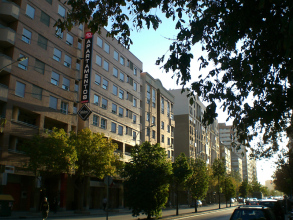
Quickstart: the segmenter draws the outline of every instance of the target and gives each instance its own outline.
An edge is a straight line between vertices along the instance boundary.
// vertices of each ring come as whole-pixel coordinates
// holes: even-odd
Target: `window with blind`
[[[56,27],[55,36],[56,36],[61,39],[63,39],[63,33],[60,28]]]
[[[50,16],[44,12],[42,10],[41,13],[40,21],[45,24],[45,25],[49,27],[50,25]]]
[[[18,67],[24,70],[27,70],[28,64],[28,58],[20,62],[18,62]],[[25,56],[21,54],[20,53],[19,58],[20,58]]]
[[[35,9],[31,6],[28,4],[27,3],[26,11],[26,15],[32,19],[34,19]]]
[[[38,37],[38,46],[39,46],[44,49],[47,50],[48,39],[39,34]]]
[[[22,41],[27,42],[25,43],[30,44],[31,42],[32,32],[28,31],[27,29],[23,28]]]
[[[60,62],[62,53],[61,51],[55,48],[54,49],[53,59],[59,62]]]
[[[39,87],[35,85],[33,85],[32,90],[32,97],[37,99],[42,100],[42,88]]]
[[[42,74],[44,74],[45,70],[45,63],[37,59],[35,61],[35,65],[34,69],[38,72]]]
[[[51,79],[51,83],[57,86],[59,85],[59,81],[60,75],[58,73],[54,72],[52,72]]]
[[[73,36],[71,36],[68,32],[66,38],[66,43],[71,46],[72,44],[73,46]]]
[[[50,96],[49,105],[50,108],[57,109],[57,98],[56,98],[52,96]]]
[[[66,78],[63,77],[63,81],[62,86],[63,89],[69,91],[70,85],[70,80]]]
[[[16,81],[15,95],[16,95],[23,98],[25,94],[25,84],[18,81]]]
[[[71,68],[71,66],[72,58],[67,55],[65,55],[64,60],[64,66],[69,67],[67,68]]]

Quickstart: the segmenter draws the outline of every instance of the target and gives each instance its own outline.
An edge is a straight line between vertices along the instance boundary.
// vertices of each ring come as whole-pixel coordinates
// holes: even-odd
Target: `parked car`
[[[265,219],[268,220],[276,220],[276,218],[274,214],[270,208],[262,206],[256,206],[246,205],[242,205],[244,206],[240,206],[234,210],[230,218],[230,220],[240,220],[238,219],[247,220]]]
[[[285,217],[283,204],[281,203],[284,201],[280,200],[270,199],[265,199],[267,200],[263,200],[259,201],[259,205],[265,206],[270,208],[274,213],[277,219],[280,220],[284,220]]]

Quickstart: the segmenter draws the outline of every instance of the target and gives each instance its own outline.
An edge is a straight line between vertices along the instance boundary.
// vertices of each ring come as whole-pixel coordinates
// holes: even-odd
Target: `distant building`
[[[190,99],[191,98],[187,97],[188,92],[181,93],[181,89],[176,89],[174,90],[169,90],[171,94],[175,96],[174,109],[174,116],[176,124],[175,131],[175,148],[174,152],[176,158],[182,151],[188,157],[194,158],[199,157],[203,158],[207,162],[210,166],[215,159],[220,157],[219,134],[217,120],[210,126],[206,127],[201,122],[205,108],[204,104],[203,104],[196,95],[193,105],[190,104]]]
[[[265,183],[265,187],[266,187],[270,190],[275,190],[275,185],[273,181],[274,180],[266,180]]]

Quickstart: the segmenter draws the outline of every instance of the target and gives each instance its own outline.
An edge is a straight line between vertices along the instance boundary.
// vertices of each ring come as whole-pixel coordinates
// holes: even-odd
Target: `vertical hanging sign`
[[[82,82],[81,99],[81,103],[89,103],[90,97],[89,95],[90,91],[90,77],[91,73],[92,47],[92,39],[93,35],[91,32],[87,32],[85,35],[85,43],[84,58],[83,73]]]

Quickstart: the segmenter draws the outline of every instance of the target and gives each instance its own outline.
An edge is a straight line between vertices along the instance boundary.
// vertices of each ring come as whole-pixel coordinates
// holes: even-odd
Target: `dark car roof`
[[[269,209],[269,207],[261,206],[263,205],[242,205],[237,208],[239,209]]]

